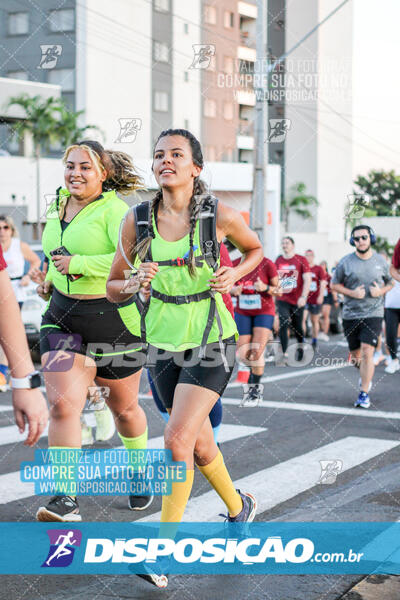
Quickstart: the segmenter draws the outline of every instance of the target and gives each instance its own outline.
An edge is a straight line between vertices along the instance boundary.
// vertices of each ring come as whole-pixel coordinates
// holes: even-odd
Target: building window
[[[154,0],[154,10],[161,12],[169,12],[169,0]]]
[[[50,31],[57,32],[74,31],[74,9],[59,9],[50,11],[49,23]]]
[[[168,108],[169,102],[168,93],[166,92],[160,91],[156,91],[154,95],[154,109],[155,111],[164,112],[168,112]]]
[[[48,83],[53,84],[60,85],[62,89],[62,92],[73,92],[75,89],[75,78],[74,69],[64,68],[66,69],[53,69],[48,71]]]
[[[187,34],[189,33],[189,27],[188,23],[184,23],[184,33]]]
[[[224,11],[224,26],[227,28],[233,28],[234,26],[234,13],[229,11]]]
[[[217,23],[217,11],[216,7],[207,5],[204,8],[204,19],[206,24],[216,25]]]
[[[21,35],[29,33],[29,16],[28,12],[19,12],[17,13],[12,13],[8,15],[8,35]]]
[[[205,146],[205,157],[207,161],[214,162],[216,161],[216,148],[213,146]]]
[[[224,119],[229,120],[233,120],[234,116],[234,106],[232,102],[224,102],[223,113]]]
[[[187,82],[189,81],[189,74],[186,70],[184,73],[184,81]]]
[[[205,99],[204,104],[204,116],[207,117],[211,118],[215,118],[217,114],[217,104],[215,100],[211,99]]]
[[[153,56],[155,61],[160,62],[169,62],[169,48],[167,44],[162,42],[159,42],[155,41],[153,47]]]
[[[224,65],[223,69],[225,73],[232,74],[234,70],[234,59],[231,57],[226,57],[225,55],[224,60]]]
[[[10,71],[7,73],[7,77],[14,79],[23,80],[28,80],[28,75],[26,71],[18,70],[20,71]]]

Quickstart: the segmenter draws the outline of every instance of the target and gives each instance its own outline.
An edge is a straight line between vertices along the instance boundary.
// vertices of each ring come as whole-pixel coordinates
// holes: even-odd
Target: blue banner
[[[0,574],[124,574],[141,573],[151,570],[162,573],[199,574],[367,574],[375,573],[400,574],[400,523],[266,523],[260,522],[248,524],[200,523],[165,524],[155,523],[112,523],[95,522],[78,524],[58,523],[0,523]]]

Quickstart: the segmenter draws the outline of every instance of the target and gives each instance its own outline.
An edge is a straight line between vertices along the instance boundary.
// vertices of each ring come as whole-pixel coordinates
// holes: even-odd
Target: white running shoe
[[[392,359],[387,366],[384,371],[389,374],[393,374],[398,371],[400,370],[400,366],[399,359]]]
[[[90,445],[94,443],[94,440],[92,432],[92,427],[88,426],[87,424],[82,422],[81,425],[81,442],[82,446],[86,446]]]
[[[111,412],[109,408],[105,405],[104,409],[100,410],[95,410],[94,413],[96,421],[96,441],[104,441],[108,440],[112,438],[114,434],[116,429],[114,419]]]
[[[373,361],[375,366],[379,365],[381,362],[385,360],[385,356],[383,355],[382,351],[378,350],[380,351],[375,351],[373,357]]]
[[[328,342],[330,339],[328,335],[323,332],[320,332],[318,335],[318,339],[322,341]]]

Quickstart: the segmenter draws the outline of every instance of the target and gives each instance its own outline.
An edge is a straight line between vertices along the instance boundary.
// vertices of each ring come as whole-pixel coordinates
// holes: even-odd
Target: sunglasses
[[[5,229],[3,230],[7,230],[10,229],[9,225],[3,225],[5,226],[0,226],[0,230]]]
[[[369,239],[369,236],[365,234],[364,235],[358,236],[353,236],[353,240],[356,242],[360,242],[358,241],[363,240],[365,241]]]

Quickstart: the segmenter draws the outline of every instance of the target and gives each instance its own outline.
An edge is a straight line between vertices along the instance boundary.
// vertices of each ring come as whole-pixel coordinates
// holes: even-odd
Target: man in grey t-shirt
[[[360,371],[360,389],[358,398],[355,403],[355,407],[369,408],[370,404],[369,393],[374,372],[373,354],[381,331],[384,312],[384,296],[394,285],[389,271],[389,267],[383,257],[373,251],[371,247],[375,241],[375,235],[369,226],[359,225],[352,229],[350,243],[357,248],[355,252],[347,255],[341,259],[335,271],[332,279],[331,288],[344,296],[343,315],[344,332],[347,339],[353,363]]]

